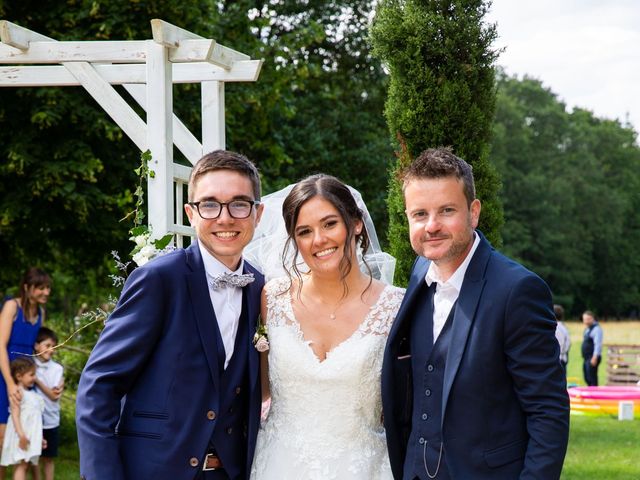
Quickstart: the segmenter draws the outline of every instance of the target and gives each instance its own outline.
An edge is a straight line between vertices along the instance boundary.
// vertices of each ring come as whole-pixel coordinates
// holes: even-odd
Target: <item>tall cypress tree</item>
[[[384,62],[391,76],[385,113],[392,136],[401,139],[398,159],[389,183],[389,235],[390,251],[397,258],[396,283],[405,284],[414,256],[408,241],[408,229],[400,186],[395,178],[397,170],[428,147],[451,146],[455,154],[463,158],[473,166],[477,193],[483,205],[479,227],[494,245],[500,243],[499,229],[502,222],[502,210],[497,194],[500,186],[498,176],[488,160],[488,154],[496,96],[494,62],[499,53],[490,46],[496,36],[496,27],[483,21],[491,2],[484,0],[380,0],[370,32],[375,54]]]

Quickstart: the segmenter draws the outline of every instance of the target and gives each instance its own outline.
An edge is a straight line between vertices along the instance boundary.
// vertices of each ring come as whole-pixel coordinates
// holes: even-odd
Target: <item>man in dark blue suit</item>
[[[447,148],[425,150],[401,175],[412,246],[419,256],[414,265],[405,297],[389,336],[382,370],[382,390],[385,425],[393,473],[395,480],[431,479],[492,480],[530,479],[551,480],[559,478],[567,446],[569,426],[569,403],[564,376],[559,363],[551,294],[543,280],[520,265],[495,251],[481,233],[476,230],[481,208],[475,190],[471,167]]]
[[[201,158],[194,167],[189,180],[189,203],[184,207],[198,238],[189,248],[176,250],[134,270],[127,280],[117,306],[107,322],[82,374],[78,390],[76,416],[80,453],[81,476],[87,480],[196,479],[248,479],[259,424],[261,400],[258,353],[252,346],[264,277],[242,258],[242,251],[251,239],[262,212],[259,175],[254,165],[244,156],[229,151],[215,151]]]

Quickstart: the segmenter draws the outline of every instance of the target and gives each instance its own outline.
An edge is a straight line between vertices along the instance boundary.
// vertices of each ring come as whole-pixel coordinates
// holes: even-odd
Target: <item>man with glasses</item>
[[[135,270],[128,279],[119,301],[89,359],[80,380],[77,398],[77,423],[82,479],[246,479],[250,470],[259,422],[261,401],[258,354],[251,344],[257,325],[263,276],[242,258],[243,249],[251,240],[262,213],[259,176],[256,168],[246,157],[230,151],[215,151],[198,160],[191,173],[185,210],[198,239],[190,246],[163,256]]]

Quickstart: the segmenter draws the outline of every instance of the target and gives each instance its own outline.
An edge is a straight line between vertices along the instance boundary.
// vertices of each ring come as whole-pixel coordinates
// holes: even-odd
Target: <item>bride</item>
[[[363,215],[348,187],[333,177],[321,174],[309,177],[295,185],[284,199],[282,210],[287,236],[284,252],[286,275],[269,281],[263,290],[262,315],[268,332],[269,350],[262,354],[263,396],[271,399],[270,411],[259,432],[251,476],[255,480],[343,479],[380,480],[392,479],[382,421],[380,376],[383,353],[387,336],[405,291],[373,278],[363,256],[364,273],[358,266],[359,251],[370,252],[369,238]],[[263,251],[260,256],[272,261],[273,256]],[[374,265],[376,271],[385,270],[378,264]]]

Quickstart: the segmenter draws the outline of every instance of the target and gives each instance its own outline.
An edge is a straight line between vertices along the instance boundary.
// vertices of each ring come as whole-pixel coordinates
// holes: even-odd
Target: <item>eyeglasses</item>
[[[223,206],[226,206],[228,212],[231,217],[235,219],[243,219],[247,218],[251,215],[252,207],[260,204],[260,201],[236,200],[229,202],[221,202],[206,200],[207,201],[193,202],[187,202],[191,207],[195,207],[202,219],[215,219],[219,217],[222,211]]]

